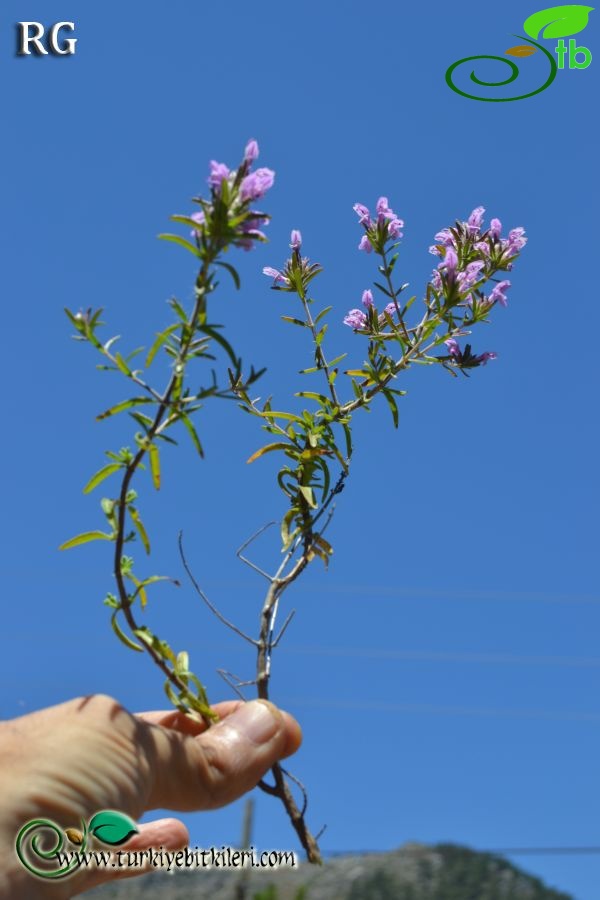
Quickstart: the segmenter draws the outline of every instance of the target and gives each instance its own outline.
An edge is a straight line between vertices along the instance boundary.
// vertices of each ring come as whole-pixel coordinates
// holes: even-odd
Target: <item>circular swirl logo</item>
[[[64,830],[52,820],[39,818],[28,822],[18,831],[15,847],[18,858],[25,869],[35,876],[46,879],[57,879],[67,877],[82,865],[90,836],[108,846],[118,846],[124,843],[139,831],[135,822],[123,813],[111,810],[104,810],[95,814],[87,824],[82,821],[80,830],[76,828],[68,828]],[[65,838],[74,848],[66,849]]]
[[[515,35],[527,43],[508,48],[504,56],[484,55],[474,55],[463,58],[450,65],[445,74],[446,84],[456,93],[469,99],[485,102],[508,102],[526,99],[542,92],[554,82],[558,69],[565,69],[565,58],[569,69],[584,69],[591,63],[592,54],[586,47],[578,46],[572,38],[567,45],[561,38],[579,33],[587,26],[589,14],[594,8],[578,5],[567,5],[549,8],[533,14],[526,19],[523,26],[526,35]],[[471,68],[469,79],[475,86],[491,89],[502,88],[516,81],[520,73],[518,65],[506,56],[526,58],[538,52],[542,53],[549,65],[547,77],[539,87],[520,92],[513,96],[482,96],[478,93],[472,93],[469,84],[465,90],[456,83],[455,74],[460,67],[465,67],[478,62],[478,71],[482,70],[481,60],[491,60],[509,68],[507,77],[496,80],[484,80]],[[549,38],[560,38],[556,47],[551,51],[538,42],[538,37]]]

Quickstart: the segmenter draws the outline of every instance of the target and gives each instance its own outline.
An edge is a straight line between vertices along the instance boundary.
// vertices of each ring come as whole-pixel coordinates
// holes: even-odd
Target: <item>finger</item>
[[[136,718],[153,725],[159,725],[185,734],[198,735],[205,731],[208,726],[203,720],[196,720],[181,712],[173,710],[166,710],[148,711],[135,713]],[[219,715],[219,721],[229,715],[244,703],[240,700],[231,700],[215,704],[210,708]]]
[[[104,883],[137,876],[157,870],[151,859],[132,855],[136,851],[141,851],[151,849],[156,850],[177,851],[189,845],[189,831],[182,822],[173,818],[165,818],[138,825],[139,832],[119,848],[121,855],[113,852],[110,864],[104,868],[99,868],[86,874],[85,879],[76,885],[77,894]],[[132,856],[126,857],[127,852]]]
[[[253,788],[275,762],[295,752],[303,739],[300,727],[293,717],[279,710],[267,701],[258,700],[240,704],[237,708],[218,723],[196,737],[154,725],[149,725],[149,737],[153,756],[152,767],[154,778],[146,808],[167,808],[184,810],[217,808],[231,802]]]

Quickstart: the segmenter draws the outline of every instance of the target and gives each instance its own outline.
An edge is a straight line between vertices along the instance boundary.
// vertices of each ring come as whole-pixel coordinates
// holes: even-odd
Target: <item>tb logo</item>
[[[64,38],[60,40],[59,36],[61,31],[74,31],[75,27],[74,22],[59,22],[51,26],[48,30],[45,47],[44,42],[45,29],[43,24],[38,22],[18,22],[17,27],[17,55],[22,56],[34,54],[39,55],[74,55],[77,38]]]

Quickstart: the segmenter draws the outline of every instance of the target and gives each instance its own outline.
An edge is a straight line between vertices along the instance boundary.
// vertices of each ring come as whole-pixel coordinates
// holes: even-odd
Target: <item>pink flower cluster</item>
[[[232,204],[231,213],[234,217],[239,217],[240,212],[246,211],[246,205],[263,197],[274,184],[275,173],[269,168],[260,168],[255,171],[250,171],[252,163],[259,157],[259,147],[257,141],[251,138],[245,148],[239,186],[239,201]],[[251,250],[258,240],[265,240],[267,236],[259,229],[268,223],[269,218],[259,213],[247,209],[247,215],[238,226],[239,236],[232,242],[246,250]],[[239,170],[232,170],[224,163],[210,160],[210,172],[207,180],[214,198],[221,197],[224,182],[234,189]],[[198,229],[192,230],[192,236],[198,239],[200,231],[206,222],[206,213],[202,210],[192,214],[190,218],[197,223]]]
[[[356,203],[353,208],[359,217],[359,224],[365,228],[365,233],[359,242],[358,249],[370,253],[373,249],[380,250],[388,239],[396,240],[402,238],[403,234],[404,221],[397,217],[393,210],[389,207],[388,198],[383,196],[378,199],[376,206],[376,218],[372,219],[369,209],[362,204]]]
[[[369,326],[369,315],[368,310],[374,309],[374,304],[372,291],[368,289],[362,293],[362,304],[367,310],[367,312],[357,309],[350,310],[343,320],[343,323],[351,327],[355,330],[362,329],[367,329]],[[378,322],[381,327],[386,324],[386,313],[391,316],[397,312],[395,303],[388,303],[383,312],[378,315]]]

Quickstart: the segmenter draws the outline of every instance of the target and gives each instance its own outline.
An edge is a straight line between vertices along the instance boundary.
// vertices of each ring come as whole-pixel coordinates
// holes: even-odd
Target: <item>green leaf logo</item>
[[[98,813],[93,816],[89,823],[88,832],[103,843],[112,846],[121,845],[126,841],[134,834],[139,832],[135,823],[125,814],[115,811],[106,810]]]
[[[559,38],[576,34],[584,30],[588,23],[589,14],[594,8],[581,5],[562,5],[542,10],[528,17],[524,23],[524,30],[529,36],[535,39],[541,37],[550,39]]]

